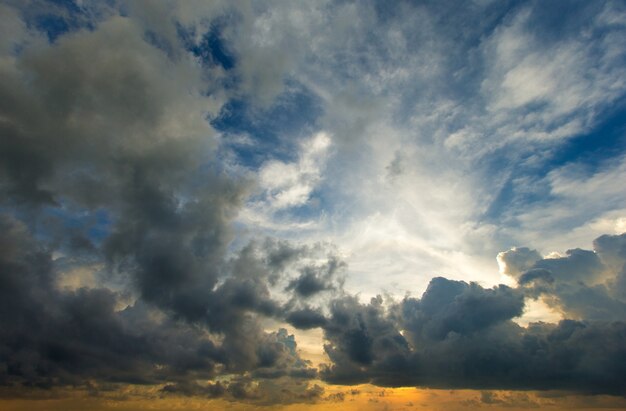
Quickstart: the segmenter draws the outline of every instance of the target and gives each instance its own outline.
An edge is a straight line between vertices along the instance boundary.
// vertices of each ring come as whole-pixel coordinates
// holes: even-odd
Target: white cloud
[[[260,170],[260,186],[265,192],[265,203],[272,209],[277,210],[302,205],[308,201],[313,190],[321,178],[322,169],[331,140],[327,134],[321,132],[302,144],[298,162],[294,163],[286,163],[276,160],[272,160],[264,164]]]
[[[510,23],[499,27],[481,46],[488,66],[482,87],[492,119],[486,119],[495,130],[497,135],[505,139],[549,139],[571,137],[586,130],[596,121],[595,112],[599,107],[605,107],[623,94],[626,89],[626,70],[621,62],[625,55],[623,47],[618,45],[624,41],[624,31],[611,31],[599,38],[592,38],[593,30],[606,30],[609,25],[601,19],[589,22],[577,33],[573,33],[557,42],[546,42],[542,36],[533,32],[530,10],[524,10],[511,19]],[[532,103],[538,105],[539,110],[529,107]]]
[[[626,161],[622,158],[619,162],[590,174],[584,166],[572,164],[552,170],[543,181],[534,184],[549,186],[549,194],[544,201],[528,205],[514,211],[515,219],[519,225],[514,228],[503,228],[507,231],[514,230],[519,241],[525,244],[534,244],[546,251],[563,251],[569,248],[578,247],[590,248],[590,240],[604,233],[619,234],[624,231],[624,220],[626,216],[626,193],[621,187],[621,182],[626,180]]]
[[[498,21],[483,20],[482,8],[495,8],[497,4],[476,4],[464,13],[476,13],[474,25],[454,15],[445,16],[459,25],[435,24],[441,11],[436,8],[401,6],[387,22],[372,4],[315,4],[264,5],[235,4],[240,20],[222,33],[237,60],[234,72],[240,80],[238,92],[259,106],[271,105],[274,97],[287,90],[285,80],[297,82],[319,98],[323,114],[314,127],[325,131],[302,144],[292,161],[269,160],[258,171],[258,191],[237,219],[245,228],[307,241],[332,240],[348,254],[353,275],[346,284],[365,293],[376,293],[389,277],[397,278],[398,288],[418,289],[431,275],[441,273],[457,278],[482,280],[486,285],[506,280],[498,271],[495,257],[498,252],[515,245],[552,243],[558,250],[594,237],[596,230],[618,227],[623,215],[609,175],[603,184],[600,177],[580,190],[593,191],[605,206],[589,204],[582,198],[566,200],[567,181],[551,173],[549,184],[558,201],[547,203],[541,201],[525,209],[523,204],[505,204],[494,220],[484,221],[484,215],[517,168],[543,162],[562,141],[594,127],[600,113],[626,91],[621,15],[608,5],[597,16],[582,20],[575,30],[565,31],[550,42],[545,42],[532,9],[514,9]],[[516,192],[533,194],[537,177],[515,177]],[[331,200],[331,208],[316,207],[316,190]],[[304,218],[294,210],[304,206],[313,211]],[[574,192],[579,181],[570,181]],[[332,135],[332,147],[324,141]]]
[[[302,229],[315,225],[315,221],[295,222],[285,221],[274,215],[278,212],[309,204],[313,192],[323,178],[324,167],[331,147],[331,138],[326,132],[320,132],[301,143],[296,161],[287,163],[279,160],[270,160],[262,165],[258,173],[258,186],[260,193],[248,203],[244,210],[240,213],[239,220],[245,223],[249,223],[258,228],[266,228],[272,230]]]

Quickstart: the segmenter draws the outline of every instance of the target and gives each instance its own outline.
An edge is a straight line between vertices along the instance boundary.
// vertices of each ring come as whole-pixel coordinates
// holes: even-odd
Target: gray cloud
[[[192,393],[194,379],[210,379],[222,373],[254,373],[260,379],[315,377],[317,371],[299,357],[294,339],[284,331],[264,332],[259,319],[284,315],[268,290],[269,279],[280,275],[290,257],[282,244],[264,251],[251,245],[235,253],[228,249],[233,239],[232,221],[249,191],[249,181],[220,172],[215,152],[218,141],[205,116],[219,109],[219,98],[203,95],[209,80],[174,36],[165,48],[157,46],[138,21],[128,17],[110,16],[89,29],[78,30],[58,37],[53,44],[33,33],[15,40],[22,46],[18,52],[6,47],[0,87],[0,190],[2,194],[2,282],[0,384],[14,387],[81,385],[92,379],[120,383],[166,383]],[[68,270],[96,264],[103,266],[94,284],[63,290],[57,280]],[[97,234],[92,233],[100,214],[106,216]],[[218,384],[205,389],[209,395],[221,394]],[[79,225],[72,220],[78,215],[85,216]],[[236,392],[236,385],[230,384],[227,391]]]
[[[330,256],[328,262],[321,266],[307,266],[301,269],[299,277],[291,281],[285,290],[292,290],[300,296],[306,298],[327,290],[332,290],[336,288],[334,283],[338,272],[345,267],[345,263],[335,257]]]
[[[532,250],[526,247],[517,247],[498,254],[497,259],[504,273],[515,278],[518,277],[529,269],[538,261],[542,259],[542,257],[536,250]]]
[[[195,330],[168,319],[157,320],[154,311],[139,302],[122,310],[115,309],[120,295],[107,289],[81,289],[63,293],[53,286],[52,257],[29,235],[24,225],[8,217],[2,217],[2,243],[6,245],[1,259],[2,271],[2,356],[0,360],[4,366],[0,375],[3,385],[32,385],[44,387],[58,385],[79,385],[92,378],[113,382],[130,381],[140,383],[153,383],[167,379],[176,379],[186,374],[195,374],[207,378],[213,376],[215,363],[219,358],[219,349],[199,330]]]
[[[329,321],[324,327],[327,344],[325,348],[333,363],[321,371],[322,378],[334,383],[352,384],[368,382],[385,386],[399,386],[414,385],[444,388],[505,389],[557,389],[592,393],[625,394],[622,375],[625,371],[622,360],[626,354],[623,341],[626,325],[623,321],[589,320],[580,321],[564,320],[557,324],[532,323],[525,329],[511,320],[521,315],[524,304],[524,289],[501,286],[486,290],[477,284],[434,278],[421,299],[405,298],[402,302],[383,306],[381,298],[374,299],[368,304],[361,304],[352,298],[335,301]]]
[[[325,325],[327,321],[323,314],[319,311],[306,307],[307,308],[293,310],[289,312],[286,316],[285,320],[290,324],[299,329],[307,329],[321,327]]]
[[[568,318],[623,321],[626,317],[626,301],[624,293],[624,267],[626,256],[622,250],[626,235],[603,235],[594,241],[594,251],[577,249],[567,251],[565,257],[541,259],[526,267],[527,271],[519,274],[517,281],[526,293],[533,298],[542,298],[550,305],[565,313]]]
[[[324,328],[328,343],[325,348],[333,363],[321,373],[330,382],[351,383],[371,382],[382,385],[415,385],[452,388],[527,389],[560,389],[594,393],[624,394],[622,359],[625,354],[622,334],[625,330],[623,303],[609,285],[621,280],[626,256],[622,249],[625,236],[601,236],[594,243],[597,252],[577,249],[568,251],[564,258],[541,259],[536,251],[523,248],[500,254],[501,261],[506,263],[507,272],[518,277],[520,288],[501,286],[486,290],[478,285],[438,278],[433,279],[421,299],[407,298],[400,303],[384,306],[379,298],[365,305],[350,298],[336,301],[328,324]],[[565,320],[557,324],[533,323],[524,329],[511,320],[522,314],[525,295],[534,298],[541,296],[582,321]]]
[[[284,376],[309,379],[315,377],[317,371],[299,357],[294,337],[283,330],[268,334],[260,330],[252,313],[262,310],[249,302],[255,301],[257,289],[239,296],[225,284],[212,294],[206,293],[205,298],[216,300],[209,305],[215,312],[205,313],[208,329],[176,318],[185,315],[185,311],[175,311],[173,316],[141,301],[120,309],[121,294],[105,288],[80,288],[74,291],[60,290],[53,285],[54,270],[51,256],[36,243],[22,223],[5,216],[0,222],[2,227],[0,265],[3,274],[2,279],[0,320],[2,324],[1,364],[0,381],[1,385],[51,387],[59,385],[82,385],[90,379],[116,383],[124,382],[150,384],[173,382],[175,387],[187,387],[195,379],[210,379],[219,374],[218,365],[229,372],[253,371],[256,378],[277,378]],[[207,330],[218,330],[225,336],[220,344]]]

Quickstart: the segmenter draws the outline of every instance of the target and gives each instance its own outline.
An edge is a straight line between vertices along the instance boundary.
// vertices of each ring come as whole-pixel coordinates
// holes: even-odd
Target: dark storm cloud
[[[302,268],[299,277],[290,282],[286,289],[295,291],[300,296],[306,298],[314,295],[323,291],[335,289],[336,273],[345,267],[345,263],[335,257],[330,256],[329,261],[322,266],[307,266]]]
[[[524,304],[523,294],[514,289],[501,285],[492,289],[484,289],[475,283],[468,284],[439,277],[432,279],[421,300],[407,299],[402,303],[402,313],[403,323],[407,330],[413,335],[435,340],[445,339],[450,333],[463,334],[471,334],[501,322],[521,315]]]
[[[326,319],[322,313],[318,310],[313,309],[306,307],[307,308],[294,310],[288,313],[285,319],[288,323],[299,329],[307,329],[321,327],[326,324]]]
[[[198,91],[207,87],[207,80],[176,40],[163,49],[146,35],[143,27],[131,18],[112,16],[91,29],[60,34],[53,43],[31,33],[15,41],[21,45],[18,51],[8,50],[0,81],[0,188],[3,207],[1,238],[0,384],[18,387],[82,385],[88,380],[133,383],[171,383],[187,392],[193,391],[192,379],[210,379],[221,373],[257,373],[259,378],[312,378],[317,372],[297,354],[295,339],[284,331],[273,333],[264,331],[259,319],[283,315],[279,303],[272,298],[268,286],[301,251],[281,243],[262,248],[251,245],[236,253],[227,249],[233,238],[231,224],[249,191],[249,182],[220,172],[214,150],[218,140],[205,117],[211,109],[219,110],[219,99],[211,100]],[[62,288],[58,283],[67,270],[96,264],[103,267],[90,288]],[[97,235],[84,225],[104,212],[107,220]],[[204,387],[208,395],[219,395],[219,386]]]
[[[334,254],[335,250],[319,243],[312,246],[304,246],[296,248],[292,247],[291,255],[298,251],[299,264],[293,264],[282,268],[289,268],[298,274],[295,278],[289,277],[284,291],[290,292],[292,296],[281,308],[283,318],[288,323],[298,329],[310,329],[324,326],[327,322],[324,312],[328,301],[326,297],[334,296],[343,292],[343,271],[347,264]],[[274,249],[270,248],[267,252],[268,258],[273,257]],[[310,262],[311,258],[315,258],[318,262]],[[297,262],[296,258],[292,262]]]
[[[1,240],[3,252],[0,261],[2,277],[0,318],[2,322],[0,360],[3,365],[0,372],[0,380],[3,385],[33,385],[42,387],[71,384],[79,385],[92,378],[114,382],[128,381],[146,383],[178,378],[188,373],[195,373],[206,378],[212,376],[214,362],[219,356],[219,349],[199,330],[187,327],[169,319],[155,320],[154,313],[140,303],[119,311],[115,308],[120,296],[107,289],[80,289],[69,292],[60,292],[54,286],[54,275],[51,256],[28,233],[25,225],[3,215]]]
[[[312,269],[308,268],[303,270],[303,271],[299,277],[291,282],[287,288],[287,290],[293,290],[304,298],[325,290],[330,289],[330,285],[325,283],[325,281],[321,278]]]
[[[291,244],[285,241],[277,241],[270,238],[267,238],[264,244],[264,248],[266,249],[266,262],[267,266],[276,271],[280,271],[286,268],[291,263],[298,260],[299,257],[306,253],[306,249],[301,247],[295,247]]]
[[[519,277],[518,282],[521,285],[526,285],[529,283],[534,282],[553,283],[554,279],[550,270],[545,269],[541,268],[536,268],[529,270],[523,274]]]
[[[120,310],[117,306],[122,298],[119,294],[104,288],[96,289],[81,288],[74,291],[60,291],[54,285],[53,261],[50,254],[31,237],[23,224],[3,215],[0,225],[2,251],[0,266],[2,272],[0,292],[1,307],[0,362],[4,365],[0,371],[0,384],[14,387],[27,386],[49,387],[59,385],[82,385],[90,379],[112,382],[125,382],[151,384],[177,381],[176,386],[189,388],[192,379],[209,379],[218,375],[215,367],[219,364],[231,373],[254,369],[258,378],[277,378],[283,376],[294,378],[312,378],[317,374],[309,363],[299,358],[295,338],[284,330],[273,333],[264,333],[259,329],[249,311],[244,310],[231,301],[214,303],[215,308],[221,307],[225,313],[216,312],[208,314],[212,319],[223,315],[230,321],[230,325],[219,328],[225,337],[223,343],[216,342],[202,326],[192,326],[139,301]],[[214,294],[207,294],[207,298],[230,298],[229,294],[218,289]],[[216,395],[215,389],[209,387],[207,392]]]
[[[622,270],[626,261],[626,235],[603,235],[594,240],[593,244],[595,252],[598,254],[604,264],[614,271],[618,271]]]
[[[190,154],[207,144],[198,138],[174,134],[179,121],[175,116],[185,114],[179,110],[201,113],[198,100],[179,92],[176,76],[186,74],[189,86],[198,75],[181,64],[172,63],[158,50],[143,41],[141,31],[129,19],[111,18],[92,32],[83,31],[63,36],[52,46],[36,40],[15,57],[15,65],[3,68],[4,81],[1,88],[3,121],[2,143],[3,189],[12,198],[33,203],[49,202],[60,195],[85,204],[104,203],[109,204],[133,177],[146,179],[154,176],[157,167],[161,168],[159,180],[163,186],[173,183],[187,164],[193,167],[201,158]],[[195,122],[191,124],[191,134],[211,131]],[[156,67],[169,67],[173,76]]]
[[[596,281],[604,270],[604,266],[595,252],[588,250],[575,249],[566,251],[566,257],[543,259],[534,263],[533,268],[544,269],[552,273],[552,276],[558,281],[574,282],[579,281],[588,283]]]
[[[624,322],[564,320],[557,324],[535,323],[525,329],[511,320],[523,313],[524,290],[501,286],[486,290],[476,284],[437,278],[432,280],[422,299],[406,298],[400,303],[383,306],[381,298],[374,299],[367,305],[350,298],[335,301],[328,324],[324,327],[327,344],[324,348],[334,364],[322,370],[321,376],[329,382],[349,384],[369,382],[385,386],[401,386],[414,385],[445,388],[516,389],[558,389],[594,393],[625,394],[626,390],[624,380],[626,349],[624,338],[626,327]]]

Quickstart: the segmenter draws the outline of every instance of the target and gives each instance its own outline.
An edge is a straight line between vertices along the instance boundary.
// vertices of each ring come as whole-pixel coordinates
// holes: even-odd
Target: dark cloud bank
[[[520,286],[486,289],[477,284],[434,278],[422,297],[389,302],[377,297],[366,304],[341,290],[342,262],[323,246],[300,246],[274,240],[252,242],[237,251],[230,249],[235,238],[232,222],[249,193],[252,181],[225,173],[215,152],[218,142],[204,118],[218,109],[207,102],[206,96],[189,93],[190,89],[207,89],[212,80],[198,72],[178,43],[161,48],[128,18],[111,17],[96,28],[63,35],[52,44],[20,26],[23,36],[11,44],[2,44],[7,59],[0,69],[0,186],[2,201],[0,223],[0,383],[3,395],[16,395],[27,390],[104,383],[164,384],[163,393],[254,399],[273,394],[269,381],[280,379],[293,400],[307,401],[321,396],[320,387],[293,383],[318,378],[332,383],[351,384],[370,382],[383,386],[506,389],[553,389],[626,395],[626,235],[600,237],[594,242],[595,251],[572,250],[563,258],[544,259],[534,250],[518,248],[499,255]],[[284,321],[299,329],[323,328],[325,350],[333,363],[320,369],[300,357],[294,337],[283,330],[265,332],[263,319]],[[511,321],[522,314],[526,300],[540,298],[572,319],[555,324],[535,323],[525,328]],[[92,266],[94,284],[65,287],[61,280],[69,271]],[[197,385],[196,380],[214,381],[217,376],[231,376],[227,381]],[[322,253],[326,261],[311,263],[306,259]]]

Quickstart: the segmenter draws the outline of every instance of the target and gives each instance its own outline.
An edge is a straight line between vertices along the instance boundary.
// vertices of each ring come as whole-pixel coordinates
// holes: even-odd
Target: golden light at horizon
[[[303,411],[331,411],[335,410],[362,411],[390,411],[413,410],[436,411],[464,411],[479,408],[497,411],[519,411],[531,408],[548,408],[555,411],[576,409],[582,411],[588,411],[608,408],[615,409],[626,409],[626,398],[602,395],[594,396],[574,395],[556,392],[485,390],[457,390],[425,389],[408,387],[398,388],[384,388],[365,384],[352,386],[328,385],[319,382],[324,388],[323,395],[309,403],[281,403],[273,404],[251,401],[231,401],[223,399],[209,399],[198,397],[187,397],[164,395],[154,387],[126,386],[112,392],[107,392],[94,396],[83,390],[64,390],[59,398],[54,398],[54,394],[39,398],[0,399],[0,408],[4,411],[79,411],[87,410],[100,411],[119,411],[148,410],[158,411],[175,410],[206,410],[221,409],[233,411],[258,410]]]

